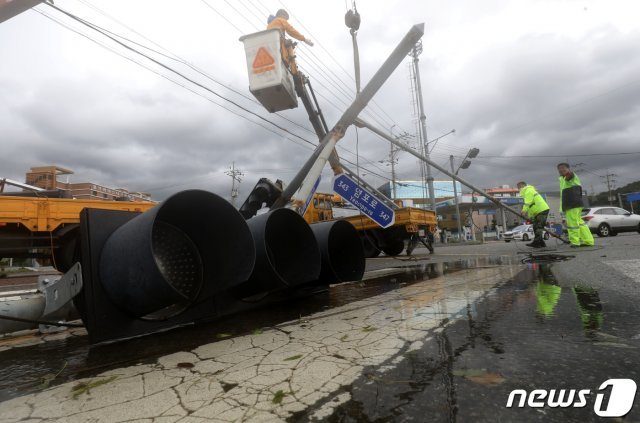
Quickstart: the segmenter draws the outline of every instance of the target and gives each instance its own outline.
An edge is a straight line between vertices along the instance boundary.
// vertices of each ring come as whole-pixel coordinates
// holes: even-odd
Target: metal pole
[[[618,193],[617,196],[618,196],[619,206],[620,208],[624,208],[623,206],[623,202],[621,193]]]
[[[357,40],[357,32],[352,29],[351,28],[350,32],[352,36],[352,40],[354,56],[354,68],[356,88],[356,94],[360,93],[360,85],[361,87],[360,73],[359,50]]]
[[[370,81],[358,95],[350,106],[343,114],[331,131],[325,136],[307,161],[283,192],[281,196],[270,209],[275,209],[283,207],[292,199],[297,202],[304,202],[308,196],[315,182],[320,175],[325,164],[339,139],[343,137],[347,129],[354,121],[360,113],[406,56],[414,45],[424,35],[424,24],[417,24],[412,27]],[[342,173],[342,167],[333,168],[335,174]]]
[[[395,145],[402,150],[407,152],[417,158],[428,163],[443,174],[450,177],[455,180],[468,187],[475,192],[477,192],[484,197],[498,206],[505,209],[526,220],[529,219],[519,211],[507,205],[502,203],[496,198],[485,192],[480,188],[476,186],[425,157],[401,142],[389,136],[384,132],[360,118],[356,118],[355,124],[361,127],[365,127],[381,137]],[[552,232],[548,232],[553,236],[561,240],[565,243],[569,242]]]
[[[470,229],[473,242],[474,241],[476,241],[475,228],[475,226],[473,218],[473,211],[472,206],[469,206],[469,211]]]
[[[301,99],[306,110],[309,116],[309,119],[320,141],[324,138],[329,131],[326,122],[322,113],[309,79],[299,72],[295,80],[296,92]],[[352,171],[342,164],[336,151],[334,150],[329,157],[329,162],[332,169],[340,168],[351,177],[358,181],[358,184],[374,194],[388,206],[394,209],[398,206],[378,190],[364,181],[357,173]],[[308,94],[310,93],[313,100],[313,105],[311,99]],[[308,85],[309,90],[305,89]]]
[[[414,45],[413,52],[414,73],[416,81],[416,85],[418,105],[424,145],[424,155],[429,161],[430,157],[428,145],[428,140],[426,122],[426,116],[424,110],[424,103],[421,85],[421,81],[419,67],[419,60],[418,58],[419,54],[417,49]],[[436,211],[436,206],[435,195],[432,172],[430,164],[427,161],[426,166],[426,177],[428,186],[431,210]]]
[[[392,193],[392,197],[394,200],[397,199],[396,186],[395,162],[395,154],[394,145],[390,143],[390,157],[391,173]],[[390,131],[390,135],[393,136],[393,129],[396,125],[395,124],[391,127]]]
[[[236,180],[235,167],[235,161],[233,161],[232,164],[231,175],[232,179],[231,198],[231,203],[234,208],[236,207],[236,199],[237,195],[235,192],[235,184]]]
[[[454,193],[454,201],[456,209],[457,224],[458,228],[458,233],[460,237],[462,232],[461,219],[458,199],[456,179],[453,179]],[[451,170],[453,174],[454,172],[454,156],[450,154],[450,160]]]
[[[392,187],[392,197],[394,200],[397,198],[396,189],[396,182],[395,167],[394,148],[393,144],[390,144],[390,155],[391,171],[391,175],[392,181],[391,179]]]
[[[502,229],[502,234],[507,231],[506,214],[504,209],[502,208],[500,208],[502,224],[501,223]]]

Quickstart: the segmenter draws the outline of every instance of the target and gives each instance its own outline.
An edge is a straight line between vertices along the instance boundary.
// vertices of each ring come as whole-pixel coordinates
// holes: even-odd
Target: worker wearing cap
[[[288,65],[292,74],[297,74],[297,67],[294,60],[295,56],[293,52],[293,44],[289,41],[285,42],[284,34],[287,34],[293,38],[304,42],[310,46],[313,46],[313,42],[305,37],[299,32],[288,22],[289,16],[288,11],[281,9],[276,12],[275,18],[268,23],[267,29],[279,29],[281,33],[281,37],[282,41],[281,46],[281,52],[283,61]]]
[[[569,163],[559,163],[557,168],[560,175],[559,179],[561,194],[560,207],[560,211],[565,213],[569,238],[572,248],[594,246],[594,239],[587,225],[582,219],[582,210],[583,206],[582,197],[582,188],[580,178],[571,169]]]
[[[527,214],[532,223],[535,236],[533,242],[525,245],[535,248],[541,248],[546,247],[543,237],[547,219],[549,212],[549,207],[545,200],[537,191],[534,186],[530,185],[523,181],[517,183],[517,186],[520,191],[520,195],[524,201],[522,212]]]

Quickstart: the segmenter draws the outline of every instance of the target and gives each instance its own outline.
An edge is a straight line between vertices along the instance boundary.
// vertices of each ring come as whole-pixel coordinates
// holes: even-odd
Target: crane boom
[[[5,21],[32,8],[41,3],[45,0],[0,0],[0,23]]]

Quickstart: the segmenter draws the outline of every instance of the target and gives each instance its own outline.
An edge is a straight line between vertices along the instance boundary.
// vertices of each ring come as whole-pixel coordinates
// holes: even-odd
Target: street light
[[[450,159],[451,171],[457,176],[460,169],[468,169],[471,164],[471,159],[472,159],[478,156],[480,150],[477,148],[471,148],[467,153],[462,162],[456,170],[454,170],[454,156],[450,154]],[[459,204],[457,196],[457,188],[455,179],[453,180],[454,196],[454,201],[456,209],[457,223],[458,229],[458,233],[460,240],[464,241],[464,238],[462,236],[462,227],[461,223],[460,214]]]
[[[457,130],[453,129],[448,132],[436,138],[429,141],[428,141],[427,145],[433,143],[433,145],[431,148],[430,152],[432,152],[435,148],[437,143],[440,139],[445,137],[451,134],[454,134],[456,131]]]

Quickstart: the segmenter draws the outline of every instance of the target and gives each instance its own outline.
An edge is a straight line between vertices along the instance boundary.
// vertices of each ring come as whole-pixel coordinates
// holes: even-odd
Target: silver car
[[[582,218],[587,224],[592,233],[594,233],[601,237],[614,236],[622,232],[640,232],[640,215],[634,214],[623,209],[616,207],[608,206],[610,207],[595,207],[582,209]]]
[[[503,232],[503,237],[504,241],[508,243],[513,240],[518,241],[525,241],[533,240],[535,236],[533,225],[529,224],[525,224],[516,227],[509,231]],[[548,240],[550,236],[546,230],[543,234],[543,239]]]

